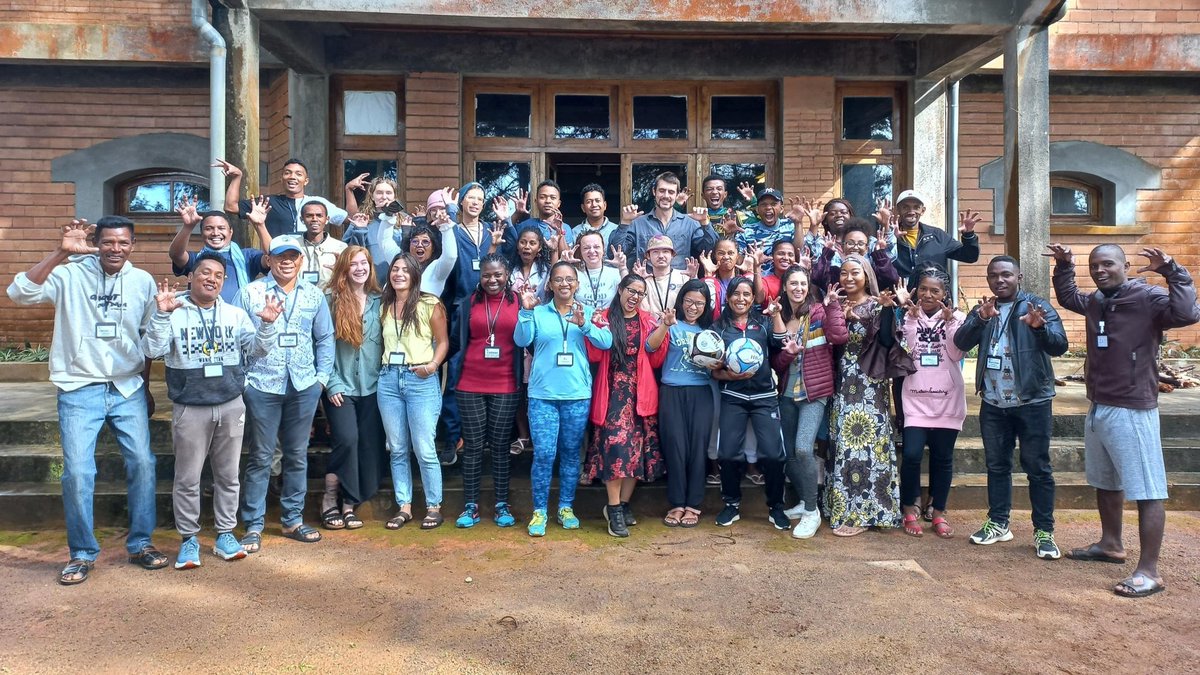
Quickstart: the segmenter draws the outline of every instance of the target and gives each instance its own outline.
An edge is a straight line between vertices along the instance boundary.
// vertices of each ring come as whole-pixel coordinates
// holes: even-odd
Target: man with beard
[[[655,235],[666,235],[671,241],[675,252],[671,265],[674,269],[687,270],[687,257],[698,257],[701,253],[712,249],[718,239],[715,230],[707,223],[701,223],[675,210],[676,197],[680,188],[679,178],[673,172],[665,172],[655,177],[654,190],[655,209],[650,213],[645,215],[634,205],[626,205],[622,210],[622,226],[612,238],[612,245],[623,248],[627,260],[635,261],[645,259],[649,241]]]

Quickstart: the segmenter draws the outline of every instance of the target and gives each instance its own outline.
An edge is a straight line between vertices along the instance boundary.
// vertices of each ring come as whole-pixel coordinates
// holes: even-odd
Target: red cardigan
[[[835,298],[827,307],[818,302],[812,305],[810,311],[811,321],[805,341],[813,339],[818,331],[824,332],[825,344],[803,350],[802,377],[808,401],[834,395],[835,370],[832,346],[847,344],[849,336],[843,311]],[[771,365],[778,375],[778,390],[781,396],[785,394],[790,367],[796,356],[779,349],[771,355]]]
[[[663,348],[650,353],[645,347],[645,341],[658,324],[658,320],[651,314],[639,309],[638,315],[641,331],[641,344],[637,355],[636,370],[637,389],[636,394],[636,411],[639,416],[645,417],[657,414],[658,402],[658,385],[652,369],[661,367],[665,361],[667,349]],[[610,350],[596,349],[589,339],[586,343],[590,362],[600,364],[594,383],[590,417],[592,424],[603,425],[608,411],[610,392],[609,370],[610,358]],[[608,331],[608,309],[594,313],[593,324]]]

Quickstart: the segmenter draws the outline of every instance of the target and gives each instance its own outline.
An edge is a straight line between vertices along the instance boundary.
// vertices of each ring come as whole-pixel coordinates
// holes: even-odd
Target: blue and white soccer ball
[[[758,342],[752,339],[743,337],[735,340],[729,344],[726,350],[726,368],[736,374],[756,373],[764,361],[764,353]]]

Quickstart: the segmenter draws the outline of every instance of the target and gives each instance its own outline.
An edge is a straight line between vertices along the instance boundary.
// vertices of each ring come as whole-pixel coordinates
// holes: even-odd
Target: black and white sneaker
[[[791,528],[791,523],[789,519],[782,509],[776,508],[770,508],[768,515],[768,519],[777,530],[787,530]]]
[[[442,466],[452,466],[458,461],[458,455],[454,446],[446,443],[438,452],[439,461]]]
[[[999,542],[1006,542],[1013,539],[1013,535],[1006,524],[1002,524],[986,519],[984,524],[978,531],[971,535],[970,540],[973,544],[985,545],[989,545]]]
[[[1034,532],[1034,541],[1036,554],[1039,559],[1048,560],[1059,560],[1062,556],[1061,551],[1054,540],[1053,533],[1039,529]]]
[[[622,502],[621,506],[623,513],[626,526],[634,526],[637,524],[637,520],[633,513],[629,502]]]
[[[740,504],[726,504],[717,516],[715,522],[717,526],[727,527],[740,520]]]
[[[607,520],[607,530],[610,535],[616,537],[629,537],[629,532],[625,520],[623,507],[617,506],[611,506],[606,505],[604,509],[604,514]]]

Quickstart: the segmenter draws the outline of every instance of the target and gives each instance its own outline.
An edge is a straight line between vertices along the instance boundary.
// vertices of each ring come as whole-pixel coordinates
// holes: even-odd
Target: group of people
[[[697,527],[707,484],[720,485],[719,527],[740,520],[743,477],[763,484],[770,524],[799,538],[813,537],[824,520],[835,536],[854,537],[871,528],[901,528],[910,536],[955,536],[947,514],[955,444],[967,413],[962,361],[972,350],[988,476],[989,516],[969,540],[982,546],[1009,540],[1013,452],[1028,476],[1036,556],[1061,558],[1054,536],[1054,481],[1049,453],[1054,376],[1050,360],[1069,347],[1060,317],[1048,301],[1022,290],[1020,262],[1001,255],[987,263],[989,294],[967,313],[957,310],[946,263],[978,260],[977,213],[961,213],[958,238],[922,221],[926,200],[911,189],[864,219],[842,198],[822,204],[739,185],[750,205],[744,212],[726,207],[727,181],[710,175],[700,185],[705,206],[686,211],[687,194],[673,173],[656,177],[652,212],[623,206],[619,224],[607,220],[604,188],[589,184],[579,196],[586,219],[575,227],[565,225],[559,185],[545,180],[530,195],[491,195],[496,222],[483,222],[489,196],[478,182],[435,192],[412,214],[396,201],[396,182],[362,175],[346,184],[346,209],[304,193],[308,172],[298,159],[285,163],[282,195],[241,198],[240,169],[218,159],[229,181],[225,213],[180,204],[181,228],[169,250],[175,271],[189,286],[155,280],[129,263],[135,224],[121,216],[66,225],[58,248],[8,287],[13,301],[56,305],[50,380],[57,385],[64,458],[63,491],[71,560],[58,579],[65,585],[85,581],[99,551],[91,519],[96,434],[106,422],[115,430],[128,466],[130,517],[129,560],[152,570],[170,562],[149,540],[154,524],[154,458],[149,449],[147,376],[151,359],[164,358],[175,448],[174,514],[182,540],[175,568],[199,567],[201,470],[206,457],[212,466],[217,556],[230,561],[260,551],[272,472],[279,475],[282,534],[303,543],[320,541],[320,531],[303,522],[310,432],[319,405],[332,435],[320,519],[327,530],[363,527],[355,508],[373,496],[389,472],[398,511],[384,525],[396,530],[415,520],[411,458],[415,456],[426,509],[416,526],[431,530],[443,524],[442,465],[462,460],[464,505],[454,524],[465,529],[481,522],[484,451],[490,459],[494,524],[511,528],[521,510],[509,502],[510,457],[532,448],[530,536],[544,536],[551,517],[566,530],[580,527],[573,503],[578,483],[603,482],[608,533],[625,538],[637,521],[631,503],[637,484],[667,477],[667,527]],[[1119,523],[1124,498],[1139,502],[1142,561],[1115,592],[1140,597],[1164,588],[1157,569],[1166,488],[1157,424],[1155,355],[1163,330],[1200,321],[1191,276],[1161,250],[1143,249],[1148,271],[1164,275],[1167,290],[1127,278],[1129,264],[1119,246],[1098,245],[1088,258],[1096,293],[1078,291],[1070,249],[1052,245],[1058,305],[1087,317],[1088,384],[1087,475],[1097,490],[1104,536],[1070,557],[1111,562],[1124,560]],[[265,248],[241,248],[232,238],[234,213],[251,222]],[[928,494],[922,499],[920,464],[929,449]],[[557,509],[548,505],[556,460],[559,478]],[[188,249],[197,225],[205,245]],[[439,421],[448,442],[438,456]],[[248,459],[238,462],[248,427]]]

